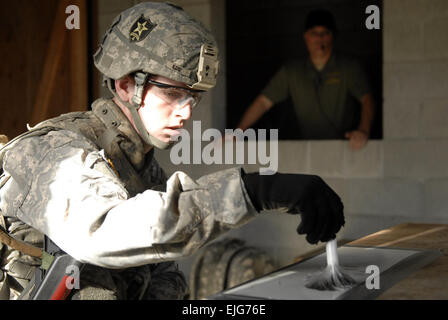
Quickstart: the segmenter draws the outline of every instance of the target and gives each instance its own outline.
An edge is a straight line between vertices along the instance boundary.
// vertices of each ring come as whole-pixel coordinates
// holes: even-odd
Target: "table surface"
[[[346,244],[352,246],[382,247],[412,249],[427,250],[440,250],[444,255],[429,264],[415,272],[408,277],[388,289],[377,298],[383,300],[414,299],[430,299],[434,300],[439,299],[448,299],[448,225],[444,224],[427,224],[405,223],[372,234]]]

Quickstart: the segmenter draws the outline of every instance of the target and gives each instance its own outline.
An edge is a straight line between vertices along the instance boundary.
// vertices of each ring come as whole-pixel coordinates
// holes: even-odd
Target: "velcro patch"
[[[144,40],[149,34],[156,26],[156,24],[153,24],[150,20],[145,18],[144,15],[140,15],[142,16],[135,22],[131,28],[130,33],[130,41],[133,42],[138,42]]]

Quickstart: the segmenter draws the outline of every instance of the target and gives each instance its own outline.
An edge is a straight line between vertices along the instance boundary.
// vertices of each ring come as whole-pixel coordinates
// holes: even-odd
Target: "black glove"
[[[315,175],[289,174],[260,175],[256,173],[249,173],[242,176],[245,185],[250,198],[257,211],[286,208],[288,213],[295,214],[301,213],[301,222],[297,229],[298,234],[307,234],[306,240],[313,245],[319,241],[326,242],[335,238],[336,234],[345,223],[343,211],[343,205],[340,198],[320,177]]]

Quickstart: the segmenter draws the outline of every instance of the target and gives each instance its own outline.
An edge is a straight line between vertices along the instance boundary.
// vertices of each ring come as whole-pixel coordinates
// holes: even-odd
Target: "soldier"
[[[190,117],[202,94],[215,85],[217,69],[217,49],[212,34],[177,6],[161,3],[141,3],[123,12],[115,19],[94,56],[95,64],[113,95],[113,99],[100,99],[94,102],[91,111],[66,114],[40,123],[30,131],[10,142],[0,153],[3,170],[0,182],[2,228],[15,238],[38,247],[42,246],[44,235],[63,251],[86,265],[81,274],[81,288],[72,292],[71,299],[182,299],[186,292],[186,280],[173,261],[187,256],[225,232],[248,222],[265,209],[282,209],[291,214],[302,214],[297,232],[306,235],[310,243],[332,239],[344,223],[343,206],[338,196],[318,176],[283,174],[264,176],[234,168],[222,171],[194,180],[182,172],[176,172],[168,180],[154,158],[154,147],[164,149],[172,145],[172,138]],[[31,280],[32,276],[41,263],[39,259],[4,245],[1,282],[3,297],[16,299]]]

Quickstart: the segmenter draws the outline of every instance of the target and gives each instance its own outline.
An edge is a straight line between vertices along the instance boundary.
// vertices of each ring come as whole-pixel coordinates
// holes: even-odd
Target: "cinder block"
[[[171,150],[156,150],[156,157],[160,162],[165,170],[173,172],[179,170],[199,177],[203,175],[217,171],[235,167],[242,167],[248,172],[258,172],[263,174],[267,171],[279,172],[279,166],[278,153],[268,140],[265,146],[261,145],[256,141],[241,143],[232,143],[233,148],[230,149],[232,153],[228,152],[226,145],[220,140],[215,143],[208,141],[193,140],[193,132],[187,129],[190,135],[189,145],[182,146],[182,148],[187,148],[189,152],[188,160],[179,164],[174,164],[171,159],[171,152],[175,151],[174,156],[178,157],[179,150],[169,149]],[[210,152],[210,149],[221,153],[215,157],[209,165],[204,157],[204,152]],[[198,152],[195,157],[194,152]],[[179,162],[178,159],[173,162]]]
[[[111,25],[114,19],[119,13],[119,11],[115,12],[101,12],[98,16],[98,42],[102,41],[103,38],[106,32]]]
[[[432,19],[424,23],[424,53],[426,58],[431,59],[442,59],[448,57],[448,37],[446,32],[448,29],[448,13],[445,17],[437,18]]]
[[[413,217],[421,215],[424,209],[423,194],[423,188],[421,183],[415,180],[405,179],[351,179],[347,181],[347,201],[345,205],[346,211],[348,213],[375,215],[381,216],[386,215],[408,216]]]
[[[415,62],[411,63],[384,63],[383,86],[384,98],[393,100],[408,99],[421,99],[426,96],[426,82],[429,80],[427,76],[428,72],[428,68],[427,63],[419,62]]]
[[[211,20],[212,22],[211,12],[210,1],[180,1],[186,3],[183,5],[181,5],[185,11],[191,15],[192,17],[201,22],[209,29],[211,29]]]
[[[264,174],[266,171],[279,172],[278,153],[273,146],[272,150],[269,140],[264,147],[255,141],[247,142],[243,143],[239,142],[233,142],[233,150],[233,154],[227,153],[226,145],[219,141],[215,146],[216,150],[221,150],[222,160],[222,164],[214,164],[208,165],[204,163],[200,166],[209,172],[211,167],[214,170],[222,170],[234,167],[242,167],[247,172],[256,172]],[[211,143],[209,142],[202,142],[202,150]],[[260,153],[264,157],[260,158]],[[228,143],[232,143],[232,142],[225,142]]]
[[[278,159],[279,167],[279,172],[288,173],[310,173],[309,152],[309,141],[285,141],[279,141]]]
[[[232,166],[213,164],[209,165],[205,164],[182,164],[175,164],[171,161],[170,154],[171,150],[163,150],[155,149],[155,157],[163,169],[169,177],[176,171],[180,171],[184,172],[194,179],[197,179],[205,175],[221,170],[232,167],[237,165]]]
[[[384,54],[383,58],[385,62],[416,60],[422,59],[424,57],[423,36],[423,24],[418,22],[420,20],[416,20],[412,23],[406,20],[395,20],[387,23],[384,28],[383,35],[384,46],[383,50]]]
[[[425,193],[426,215],[427,218],[444,218],[446,223],[448,223],[448,179],[432,179],[425,182]]]
[[[401,101],[396,99],[392,100],[388,99],[384,101],[383,110],[383,118],[384,138],[415,138],[419,136],[420,110],[421,103],[417,100],[407,100]]]
[[[448,14],[448,2],[445,0],[432,0],[430,1],[426,1],[425,4],[425,15],[426,19],[431,18],[442,17],[446,17]]]
[[[443,60],[439,61],[431,61],[426,64],[426,71],[424,76],[425,92],[424,97],[431,99],[444,99],[448,98],[448,76],[447,78],[448,70],[448,60]],[[446,41],[445,39],[440,41]]]
[[[447,177],[448,175],[448,145],[448,140],[444,139],[442,140],[425,141],[413,140],[406,140],[398,141],[384,140],[384,173],[385,177],[405,177],[421,179],[436,177]]]
[[[426,0],[395,0],[391,1],[383,1],[383,9],[382,11],[385,24],[395,21],[399,19],[403,19],[408,20],[410,24],[423,18],[422,16],[425,12]]]
[[[347,142],[343,147],[344,151],[343,170],[343,174],[345,178],[363,178],[361,177],[378,178],[383,176],[383,160],[382,143],[381,141],[369,140],[364,148],[355,151],[350,148]]]
[[[429,138],[448,138],[448,99],[446,100],[438,100],[428,101],[423,104],[421,121],[422,131],[423,136]]]
[[[212,18],[211,25],[211,30],[214,34],[218,42],[224,44],[224,46],[219,46],[224,48],[225,44],[226,40],[226,0],[211,0],[210,3],[210,9]]]
[[[344,149],[348,142],[344,140],[334,140],[330,141],[310,141],[309,151],[310,155],[310,172],[324,177],[333,178],[342,178],[344,175],[343,169],[344,165],[343,163],[344,159]]]
[[[237,148],[241,148],[240,144],[234,143],[234,149],[233,153],[235,165],[243,166],[246,171],[251,172],[258,172],[264,175],[267,171],[276,172],[282,171],[279,168],[279,163],[281,158],[280,147],[278,142],[272,141],[267,141],[263,144],[258,140],[256,141],[247,141],[243,144],[244,148],[244,164],[239,164],[240,161],[236,157],[238,153],[242,151],[242,149],[237,150]],[[225,146],[222,153],[225,154]]]

